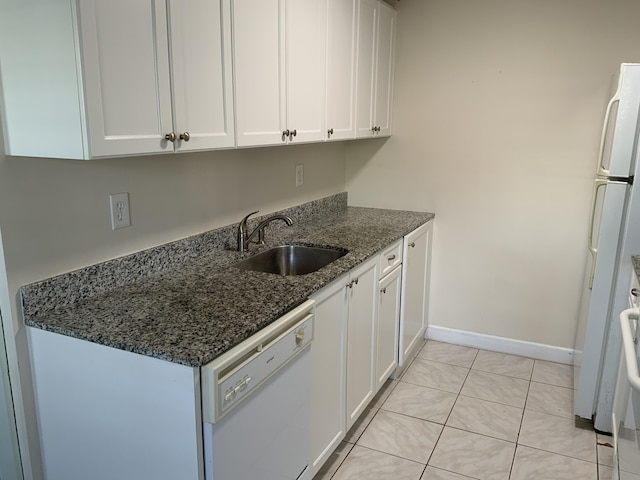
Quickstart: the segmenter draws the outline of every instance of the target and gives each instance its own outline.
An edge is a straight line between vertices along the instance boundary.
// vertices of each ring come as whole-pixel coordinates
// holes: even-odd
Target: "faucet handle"
[[[240,225],[245,225],[249,217],[255,214],[259,213],[259,210],[257,210],[248,214],[244,217],[242,219],[240,222]]]

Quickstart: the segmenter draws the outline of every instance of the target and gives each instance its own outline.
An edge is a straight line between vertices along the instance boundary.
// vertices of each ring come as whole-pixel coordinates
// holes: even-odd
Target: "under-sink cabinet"
[[[234,147],[230,0],[194,0],[185,4],[176,0],[139,2],[120,0],[48,0],[33,2],[5,2],[0,7],[0,45],[6,45],[0,50],[5,116],[5,142],[8,155],[85,159]]]

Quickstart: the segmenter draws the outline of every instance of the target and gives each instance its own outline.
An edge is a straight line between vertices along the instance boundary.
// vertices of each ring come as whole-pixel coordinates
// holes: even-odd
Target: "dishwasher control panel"
[[[203,417],[204,422],[214,423],[219,420],[244,399],[291,361],[295,361],[295,357],[309,346],[313,338],[313,302],[304,304],[275,322],[264,330],[253,336],[219,358],[202,367]]]
[[[222,415],[236,403],[251,392],[286,364],[294,356],[308,345],[312,338],[312,315],[278,339],[260,351],[256,352],[248,361],[219,381],[217,396]]]

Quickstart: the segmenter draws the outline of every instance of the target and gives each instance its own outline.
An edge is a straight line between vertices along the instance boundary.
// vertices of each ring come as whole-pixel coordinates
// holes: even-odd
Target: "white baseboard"
[[[498,352],[571,365],[573,362],[574,350],[560,347],[512,339],[467,331],[459,330],[436,326],[428,326],[425,335],[427,339]]]

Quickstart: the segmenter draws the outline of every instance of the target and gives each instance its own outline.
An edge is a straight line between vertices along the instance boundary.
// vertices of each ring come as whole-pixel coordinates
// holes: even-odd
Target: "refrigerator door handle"
[[[636,359],[635,336],[632,331],[631,324],[632,321],[637,321],[640,313],[639,308],[631,308],[623,311],[620,315],[620,319],[623,342],[623,352],[627,368],[627,374],[629,382],[635,390],[640,391],[640,376],[638,370],[638,364]]]
[[[598,249],[594,244],[594,228],[597,202],[599,189],[610,184],[621,184],[626,185],[629,181],[597,178],[594,183],[593,195],[588,232],[588,249],[592,256],[592,261],[589,282],[589,289],[591,290],[593,286],[594,276],[595,272]]]
[[[602,131],[599,151],[597,173],[595,173],[599,176],[609,176],[610,172],[604,165],[604,159],[605,145],[610,122],[611,120],[611,113],[615,104],[619,102],[620,100],[619,92],[617,92],[609,102],[606,109],[605,117]]]

